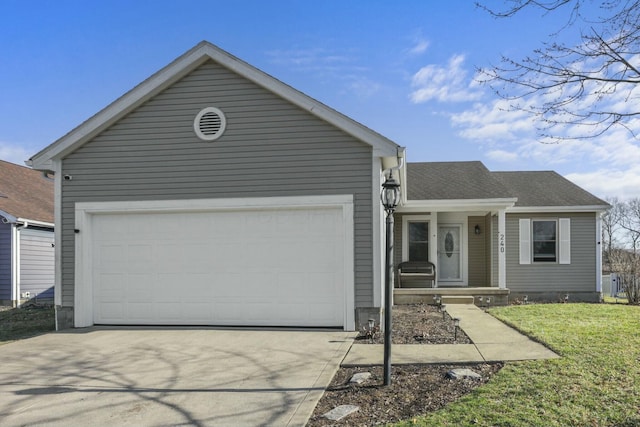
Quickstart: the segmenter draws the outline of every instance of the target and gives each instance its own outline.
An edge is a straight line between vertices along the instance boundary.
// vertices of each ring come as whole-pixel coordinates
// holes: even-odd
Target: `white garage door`
[[[175,325],[338,326],[345,325],[345,228],[343,210],[339,207],[277,209],[273,208],[181,212],[109,213],[91,215],[91,274],[94,324]]]

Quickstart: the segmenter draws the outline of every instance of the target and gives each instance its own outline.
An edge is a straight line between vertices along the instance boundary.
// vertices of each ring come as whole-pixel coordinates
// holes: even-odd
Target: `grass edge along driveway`
[[[640,307],[617,304],[535,304],[491,309],[493,315],[547,345],[560,354],[562,359],[509,363],[485,385],[443,409],[425,416],[402,422],[397,426],[597,426],[610,426],[623,427],[640,426]]]

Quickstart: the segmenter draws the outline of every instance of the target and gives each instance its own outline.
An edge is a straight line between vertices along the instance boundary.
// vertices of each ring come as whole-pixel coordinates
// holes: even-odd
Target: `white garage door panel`
[[[95,323],[112,324],[252,325],[279,326],[343,326],[345,308],[344,221],[341,207],[305,209],[270,209],[180,213],[108,214],[94,215],[92,219],[92,274]]]

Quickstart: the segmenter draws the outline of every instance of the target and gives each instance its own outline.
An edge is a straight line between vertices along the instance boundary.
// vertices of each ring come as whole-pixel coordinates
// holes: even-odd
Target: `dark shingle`
[[[514,193],[518,199],[515,206],[520,207],[565,206],[600,206],[606,208],[609,204],[553,171],[512,171],[510,172],[490,172],[494,177],[500,181]]]
[[[514,197],[513,193],[499,181],[493,177],[490,171],[480,161],[471,161],[467,162],[441,162],[407,163],[407,196],[409,200],[452,200],[505,198]]]

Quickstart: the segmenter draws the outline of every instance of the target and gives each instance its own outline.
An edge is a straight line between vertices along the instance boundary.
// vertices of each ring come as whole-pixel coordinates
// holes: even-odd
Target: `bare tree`
[[[617,273],[621,281],[623,290],[630,304],[640,304],[640,199],[637,198],[622,202],[617,201],[612,203],[612,209],[607,213],[613,212],[612,216],[617,218],[620,229],[621,239],[616,241],[612,240],[606,255],[609,265],[611,271]],[[606,222],[603,217],[603,229],[607,228]]]
[[[640,0],[604,0],[599,3],[585,0],[504,0],[509,6],[504,10],[498,10],[476,3],[496,18],[512,18],[524,9],[538,9],[544,14],[566,13],[566,24],[530,55],[523,58],[514,58],[503,56],[499,65],[479,70],[481,81],[489,85],[496,94],[509,101],[509,109],[529,112],[538,119],[538,135],[542,142],[555,143],[568,139],[594,138],[604,134],[616,127],[623,127],[636,139],[640,126],[636,123],[639,116],[640,80]],[[557,41],[560,34],[573,36],[581,41],[573,45]],[[565,132],[569,126],[572,132]]]
[[[620,237],[621,222],[624,204],[617,198],[613,197],[605,199],[612,207],[602,215],[602,230],[603,256],[605,265],[610,266],[610,255],[614,247],[618,247],[618,241]]]

